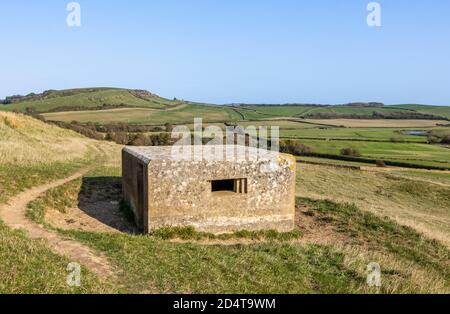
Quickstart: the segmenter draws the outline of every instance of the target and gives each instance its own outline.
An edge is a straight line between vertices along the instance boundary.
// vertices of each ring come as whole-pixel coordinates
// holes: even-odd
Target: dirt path
[[[88,170],[84,170],[69,177],[27,190],[10,199],[7,204],[0,204],[0,219],[8,226],[14,229],[18,229],[25,230],[30,239],[44,239],[52,250],[61,255],[65,256],[71,260],[85,266],[102,278],[114,278],[113,270],[106,257],[93,252],[90,248],[78,242],[62,238],[61,236],[44,228],[44,227],[33,222],[25,216],[27,209],[27,204],[37,198],[43,193],[50,189],[57,187],[80,177],[85,174]]]

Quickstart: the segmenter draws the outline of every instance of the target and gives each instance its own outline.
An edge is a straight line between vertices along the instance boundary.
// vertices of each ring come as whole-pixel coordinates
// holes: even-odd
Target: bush
[[[133,140],[131,144],[131,145],[136,146],[150,146],[153,144],[151,139],[150,137],[145,135],[146,134],[138,134]]]
[[[391,142],[396,143],[402,143],[406,141],[402,138],[396,137],[391,137],[390,140]]]
[[[165,123],[164,125],[165,127],[165,131],[168,132],[172,132],[173,128],[173,125],[169,123]]]
[[[441,144],[450,144],[450,135],[445,135],[447,136],[444,136],[442,140],[441,139]]]
[[[385,162],[381,160],[377,160],[376,162],[376,166],[379,167],[386,167],[386,166]]]
[[[59,127],[72,130],[87,137],[98,140],[103,140],[104,138],[102,134],[96,131],[95,127],[90,126],[81,124],[75,121],[69,123],[58,121],[54,121],[50,122],[47,122],[58,126],[60,126]],[[39,119],[39,115],[31,115],[34,117]],[[45,118],[43,121],[46,122]]]
[[[298,141],[292,140],[286,140],[280,142],[280,151],[284,153],[290,153],[288,154],[298,155],[309,154],[313,152],[312,148],[303,144]]]
[[[440,142],[440,138],[436,136],[432,135],[428,135],[427,138],[428,143],[433,144],[438,143]]]
[[[352,148],[343,148],[342,150],[341,148],[340,154],[344,156],[361,157],[361,156],[360,152],[356,149]]]
[[[128,133],[122,132],[116,132],[114,133],[107,133],[105,139],[113,141],[118,144],[127,145],[135,138],[130,138],[130,136]]]

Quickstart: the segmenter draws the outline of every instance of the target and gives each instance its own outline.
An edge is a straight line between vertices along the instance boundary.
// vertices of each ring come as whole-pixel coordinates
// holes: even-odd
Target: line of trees
[[[412,112],[374,112],[371,114],[349,113],[327,112],[310,113],[303,116],[304,118],[317,119],[401,119],[424,120],[443,120],[450,121],[450,119],[446,117],[438,116],[430,114],[426,114],[410,111]]]

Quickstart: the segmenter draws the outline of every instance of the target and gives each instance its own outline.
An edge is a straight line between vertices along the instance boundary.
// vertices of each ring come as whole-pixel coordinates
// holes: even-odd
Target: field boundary
[[[319,153],[305,153],[297,156],[314,157],[331,159],[338,160],[357,162],[372,164],[376,164],[377,161],[383,161],[386,165],[391,166],[399,167],[416,169],[439,170],[450,170],[450,167],[443,167],[427,165],[422,165],[395,161],[382,159],[365,158],[359,157],[345,156],[329,154]]]

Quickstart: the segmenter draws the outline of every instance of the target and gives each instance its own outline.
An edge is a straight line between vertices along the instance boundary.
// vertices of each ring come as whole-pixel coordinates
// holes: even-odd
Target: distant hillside
[[[159,125],[167,123],[191,123],[195,117],[202,117],[205,122],[224,122],[248,120],[263,120],[277,118],[326,119],[401,119],[424,120],[450,120],[450,107],[440,106],[410,105],[402,105],[386,106],[382,103],[376,102],[356,102],[338,105],[302,104],[242,104],[220,105],[203,104],[176,99],[170,100],[144,90],[113,88],[81,88],[83,89],[50,90],[37,94],[32,93],[25,96],[18,95],[7,97],[0,106],[0,110],[39,113],[48,120],[71,122],[71,121],[100,123],[101,124],[123,122],[131,124],[142,124]]]
[[[410,104],[407,104],[403,105],[399,105],[389,106],[399,109],[403,109],[412,110],[421,113],[426,114],[430,114],[442,116],[449,118],[450,118],[450,106],[432,106],[428,105]]]
[[[7,97],[3,102],[1,109],[9,111],[17,110],[22,112],[30,108],[40,113],[47,112],[73,111],[88,110],[96,110],[126,107],[157,108],[157,109],[174,107],[181,104],[183,101],[170,100],[163,98],[144,90],[137,90],[113,88],[84,88],[82,89],[73,89],[57,91],[51,90],[38,94],[29,94],[25,96],[18,95]]]

